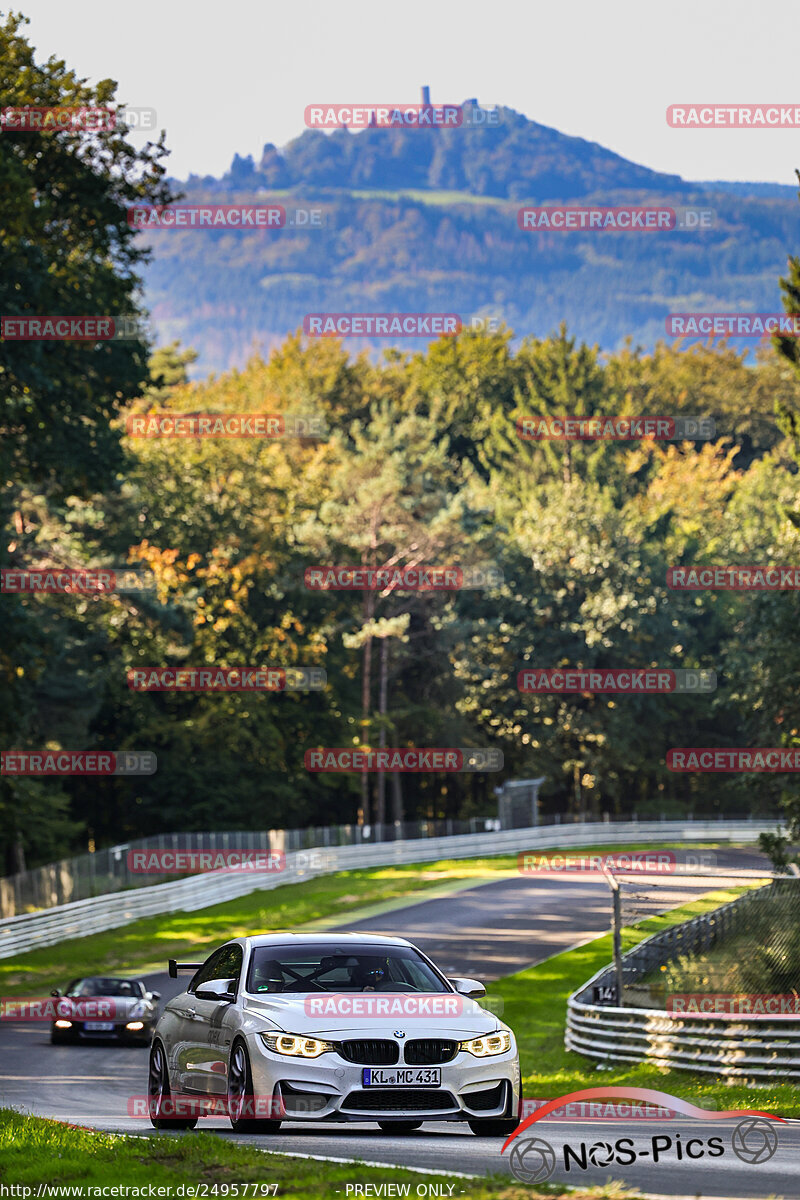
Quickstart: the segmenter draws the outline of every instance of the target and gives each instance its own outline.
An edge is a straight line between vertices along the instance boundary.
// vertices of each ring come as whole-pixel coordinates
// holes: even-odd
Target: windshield
[[[65,995],[71,997],[131,997],[140,998],[143,994],[142,986],[137,982],[114,978],[87,978],[74,980],[67,987]]]
[[[364,991],[441,993],[452,991],[444,981],[414,948],[365,946],[331,951],[330,945],[310,945],[289,947],[267,946],[256,948],[251,956],[246,990],[251,993],[305,994],[311,992],[359,992]]]

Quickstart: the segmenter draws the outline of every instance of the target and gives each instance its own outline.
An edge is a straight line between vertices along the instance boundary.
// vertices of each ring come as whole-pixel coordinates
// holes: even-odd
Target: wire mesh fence
[[[787,876],[745,893],[719,908],[663,931],[623,956],[621,978],[621,1006],[655,1008],[677,1013],[715,1013],[731,1015],[759,1012],[800,1012],[800,877]],[[653,885],[638,881],[620,881],[620,900],[613,924],[615,933],[638,920],[667,905],[654,897]],[[619,979],[619,972],[608,981]]]

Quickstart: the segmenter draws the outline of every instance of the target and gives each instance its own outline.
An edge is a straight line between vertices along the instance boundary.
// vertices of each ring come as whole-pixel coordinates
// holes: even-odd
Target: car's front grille
[[[505,1091],[505,1083],[501,1081],[494,1087],[486,1090],[462,1094],[463,1103],[472,1111],[487,1111],[496,1109],[503,1103]]]
[[[361,1039],[344,1041],[339,1044],[339,1054],[348,1061],[356,1064],[372,1066],[379,1066],[396,1064],[399,1060],[399,1049],[396,1042],[385,1039]]]
[[[340,1109],[344,1111],[396,1112],[415,1111],[444,1111],[458,1108],[450,1092],[433,1090],[397,1088],[393,1089],[356,1090],[348,1094]]]
[[[412,1065],[427,1066],[445,1063],[450,1061],[456,1056],[458,1049],[458,1042],[450,1040],[427,1038],[425,1039],[413,1039],[406,1043],[404,1049],[405,1062]]]

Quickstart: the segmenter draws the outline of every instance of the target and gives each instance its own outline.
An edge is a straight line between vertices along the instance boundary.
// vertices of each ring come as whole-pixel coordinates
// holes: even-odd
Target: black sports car
[[[158,1017],[159,992],[148,992],[141,981],[114,977],[87,977],[71,980],[63,994],[56,988],[50,994],[58,999],[57,1014],[51,1025],[51,1043],[59,1043],[89,1040],[116,1039],[123,1042],[148,1046]]]

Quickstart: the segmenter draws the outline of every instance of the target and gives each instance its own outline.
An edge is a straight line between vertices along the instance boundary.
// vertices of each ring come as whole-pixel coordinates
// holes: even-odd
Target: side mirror
[[[472,999],[476,999],[486,995],[486,990],[483,984],[475,979],[457,977],[449,979],[449,981],[458,993]]]
[[[232,979],[214,979],[200,984],[195,990],[195,996],[200,999],[222,1002],[232,1002],[235,998],[235,989],[236,981]]]
[[[51,996],[57,998],[61,997],[61,993],[59,989],[53,989],[50,993]]]
[[[148,998],[154,1001],[158,1001],[161,997],[161,993],[156,991],[152,991],[147,994]]]

